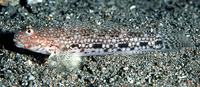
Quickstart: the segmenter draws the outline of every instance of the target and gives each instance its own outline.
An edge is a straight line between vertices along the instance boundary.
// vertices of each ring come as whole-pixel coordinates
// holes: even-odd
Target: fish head
[[[50,41],[47,39],[51,36],[47,35],[42,35],[44,34],[44,30],[36,29],[31,26],[27,26],[24,30],[17,32],[14,36],[14,37],[13,41],[15,42],[15,46],[21,48],[27,49],[32,51],[44,54],[50,54],[55,51],[56,48],[57,50],[57,47],[53,45],[51,41]]]

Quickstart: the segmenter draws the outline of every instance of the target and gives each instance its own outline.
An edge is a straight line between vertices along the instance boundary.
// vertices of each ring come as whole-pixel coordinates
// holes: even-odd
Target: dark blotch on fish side
[[[134,50],[136,48],[133,47],[131,48],[130,49],[130,50]]]
[[[140,42],[140,46],[147,46],[149,44],[146,42]]]
[[[93,44],[92,48],[93,47],[94,48],[102,48],[102,44]]]
[[[123,43],[125,44],[119,44],[118,47],[123,48],[124,47],[128,47],[128,43]]]
[[[156,45],[162,44],[164,42],[160,41],[156,41],[155,44]]]
[[[117,49],[117,51],[121,51],[121,49]]]
[[[104,49],[104,52],[108,52],[109,48],[105,48],[107,49]]]
[[[72,44],[71,46],[72,48],[77,47],[78,47],[78,44]]]

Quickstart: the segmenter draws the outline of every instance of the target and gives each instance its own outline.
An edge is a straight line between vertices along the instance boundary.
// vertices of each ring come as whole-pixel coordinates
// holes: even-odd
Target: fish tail
[[[175,51],[179,50],[184,47],[194,47],[195,46],[191,39],[188,38],[188,36],[187,38],[183,32],[177,32],[179,33],[173,33],[169,34],[164,38],[163,39],[163,40],[164,44],[163,42],[164,49],[160,50],[163,51]]]

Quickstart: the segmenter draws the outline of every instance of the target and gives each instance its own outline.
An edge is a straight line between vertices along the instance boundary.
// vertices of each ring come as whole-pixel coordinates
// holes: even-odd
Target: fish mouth
[[[16,43],[14,45],[17,47],[22,48],[23,47],[22,42],[18,39],[14,39],[12,40]]]

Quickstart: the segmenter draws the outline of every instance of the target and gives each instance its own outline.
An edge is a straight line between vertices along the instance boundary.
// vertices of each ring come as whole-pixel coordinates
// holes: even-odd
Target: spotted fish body
[[[150,33],[138,32],[133,29],[130,29],[118,26],[106,25],[96,25],[90,26],[75,22],[66,22],[62,28],[39,28],[41,29],[34,28],[30,26],[26,27],[26,29],[17,33],[14,38],[14,41],[17,47],[28,49],[32,51],[41,53],[46,54],[58,54],[62,52],[75,53],[81,56],[103,55],[119,53],[130,53],[140,51],[170,51],[179,49],[183,47],[191,46],[191,44],[187,38],[184,35],[180,34],[156,34]]]

